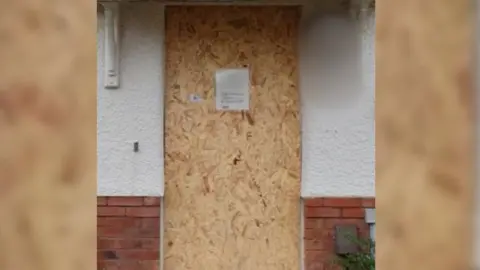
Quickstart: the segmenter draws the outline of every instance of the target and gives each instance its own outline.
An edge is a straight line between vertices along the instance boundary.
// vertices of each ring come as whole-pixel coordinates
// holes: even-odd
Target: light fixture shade
[[[104,73],[104,88],[118,88],[120,79],[119,72],[120,45],[119,28],[119,3],[113,2],[109,3],[104,3],[105,26],[104,59],[105,68]]]

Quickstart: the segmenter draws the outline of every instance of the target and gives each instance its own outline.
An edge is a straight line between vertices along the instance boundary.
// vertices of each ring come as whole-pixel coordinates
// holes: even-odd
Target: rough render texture
[[[160,253],[160,197],[97,197],[97,250],[98,254],[97,259],[97,270],[153,270],[158,269]]]
[[[322,198],[308,198],[304,199],[304,270],[319,270],[336,269],[332,262],[335,256],[334,249],[334,229],[336,225],[349,224],[357,225],[358,235],[362,237],[369,237],[369,230],[368,226],[365,222],[365,208],[375,208],[375,199],[370,197],[359,198],[326,197]]]
[[[346,15],[342,17],[323,16],[323,20],[313,21],[302,29],[300,75],[302,106],[302,196],[308,197],[323,196],[374,196],[374,55],[374,13],[365,18],[351,19]],[[99,12],[97,30],[98,82],[98,195],[111,195],[154,196],[163,195],[163,53],[163,6],[158,3],[122,4],[121,88],[116,90],[103,89],[103,15]],[[139,141],[140,152],[135,154],[132,150],[133,141]],[[338,73],[339,68],[344,71]]]
[[[105,89],[103,85],[103,74],[104,18],[102,12],[98,12],[97,41],[97,64],[98,68],[97,97],[98,181],[97,195],[107,195],[158,196],[163,195],[163,52],[163,20],[164,16],[163,5],[156,3],[126,3],[121,5],[121,15],[122,25],[121,36],[120,89]],[[133,152],[133,141],[139,141],[139,152]]]
[[[375,51],[374,47],[375,13],[365,12],[357,19],[352,19],[347,16],[320,16],[302,28],[300,44],[300,76],[302,111],[302,196],[307,197],[330,196],[375,196],[375,89],[374,72]]]

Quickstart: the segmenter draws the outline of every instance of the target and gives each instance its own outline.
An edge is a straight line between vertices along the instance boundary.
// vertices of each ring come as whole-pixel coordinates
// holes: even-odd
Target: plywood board
[[[376,61],[376,135],[377,269],[401,270],[434,269],[438,270],[467,269],[471,266],[472,216],[474,177],[474,94],[472,80],[473,38],[473,21],[475,10],[469,0],[391,0],[377,2]]]
[[[68,270],[95,269],[96,265],[96,67],[95,2],[86,0],[74,1],[53,0],[49,1],[24,0],[3,2],[0,11],[0,205],[0,270]]]
[[[166,8],[166,73],[165,166],[165,270],[195,269],[228,270],[234,269],[291,270],[299,268],[300,136],[299,103],[297,81],[297,28],[300,10],[296,7],[274,7],[180,6]],[[220,112],[215,110],[214,79],[215,71],[220,68],[235,68],[249,66],[251,74],[251,92],[250,109],[246,112]],[[198,97],[193,103],[189,98],[192,93]]]

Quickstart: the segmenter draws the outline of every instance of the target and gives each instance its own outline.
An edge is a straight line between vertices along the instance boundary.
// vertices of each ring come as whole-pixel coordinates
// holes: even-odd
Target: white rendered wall
[[[154,196],[163,195],[163,111],[164,35],[164,10],[162,5],[157,3],[137,3],[133,4],[121,4],[121,48],[120,89],[104,89],[103,84],[103,71],[104,18],[102,13],[98,12],[97,41],[98,88],[97,97],[97,138],[98,178],[97,194],[104,196],[122,195],[143,196]],[[135,153],[133,149],[133,141],[139,141],[139,152]]]
[[[375,18],[373,13],[357,20],[344,16],[326,16],[318,18],[302,30],[300,44],[300,82],[302,110],[302,197],[331,196],[375,196],[375,173],[374,88],[374,63],[375,57],[374,44]]]

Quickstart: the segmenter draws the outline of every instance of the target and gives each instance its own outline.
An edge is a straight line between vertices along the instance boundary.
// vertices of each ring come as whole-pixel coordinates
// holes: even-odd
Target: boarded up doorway
[[[164,270],[198,269],[221,270],[294,270],[300,267],[299,249],[300,143],[299,101],[297,83],[297,28],[300,13],[297,7],[170,6],[166,8],[166,64],[165,174],[165,215]],[[249,66],[251,74],[250,107],[248,113],[215,111],[214,76],[218,68]]]

